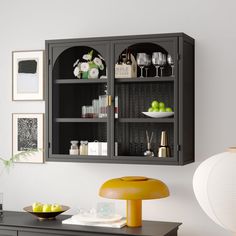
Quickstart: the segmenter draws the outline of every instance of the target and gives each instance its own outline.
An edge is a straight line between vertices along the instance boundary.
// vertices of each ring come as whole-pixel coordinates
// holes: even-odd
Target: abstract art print
[[[12,53],[13,73],[13,100],[43,100],[43,54],[44,54],[42,50],[38,51],[16,51]]]
[[[19,162],[43,163],[44,160],[43,155],[43,114],[25,114],[21,113],[23,114],[13,114],[13,149],[13,155],[17,154],[21,152],[28,151],[36,150],[38,151],[34,152],[26,157],[20,159]]]

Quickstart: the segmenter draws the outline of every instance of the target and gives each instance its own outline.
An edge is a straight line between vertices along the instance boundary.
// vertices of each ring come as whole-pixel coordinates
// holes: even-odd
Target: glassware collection
[[[87,105],[82,106],[81,117],[84,118],[106,118],[107,116],[108,99],[108,95],[104,94],[106,95],[100,95],[98,99],[93,99],[92,101],[92,105],[86,106]],[[115,105],[114,109],[115,113],[115,118],[118,118],[118,96],[115,96]]]
[[[129,48],[128,47],[125,54],[120,54],[115,68],[116,68],[115,74],[117,79],[118,78],[132,78],[137,77],[127,71],[133,67],[130,66],[136,67],[138,66],[140,69],[140,74],[139,78],[149,77],[150,76],[148,72],[152,65],[156,67],[156,73],[155,77],[159,78],[165,76],[163,72],[165,68],[168,64],[171,68],[171,75],[169,76],[173,77],[174,75],[174,61],[173,57],[169,54],[167,54],[160,52],[153,52],[151,56],[147,53],[143,52],[138,52],[136,56],[136,60],[132,58],[134,58]],[[136,69],[136,75],[137,73],[137,68]],[[144,68],[145,70],[145,76],[144,73]]]

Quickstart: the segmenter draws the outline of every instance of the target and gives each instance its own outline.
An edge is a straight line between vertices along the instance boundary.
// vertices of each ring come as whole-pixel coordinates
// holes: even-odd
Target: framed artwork
[[[26,157],[21,158],[18,162],[42,163],[44,162],[43,153],[44,155],[43,148],[43,114],[34,113],[30,114],[22,113],[14,113],[12,116],[12,125],[13,123],[12,131],[13,129],[12,139],[13,143],[12,144],[12,151],[13,155],[17,154],[23,151],[32,150],[33,150],[37,149],[38,151],[31,154]]]
[[[12,81],[13,87],[13,100],[43,100],[43,77],[44,73],[43,70],[43,66],[44,50],[39,50],[37,51],[14,51],[12,54],[12,65],[13,83]]]

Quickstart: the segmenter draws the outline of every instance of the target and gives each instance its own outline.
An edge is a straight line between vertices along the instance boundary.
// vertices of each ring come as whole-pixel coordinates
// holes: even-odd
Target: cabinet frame
[[[45,148],[46,161],[80,162],[103,163],[145,164],[156,165],[182,165],[190,163],[194,161],[194,39],[183,33],[173,33],[169,34],[142,35],[130,36],[104,37],[99,38],[48,40],[46,42],[46,81],[45,85],[46,103]],[[96,45],[100,46],[105,44],[107,48],[108,52],[106,56],[106,63],[108,70],[107,78],[108,93],[114,100],[115,94],[115,89],[116,83],[138,83],[137,79],[115,79],[115,59],[117,55],[115,47],[122,44],[127,45],[146,42],[156,43],[165,41],[167,40],[172,41],[174,50],[174,56],[176,64],[175,69],[174,79],[162,77],[159,82],[173,81],[174,87],[174,107],[175,115],[173,119],[174,133],[174,154],[172,158],[156,158],[150,159],[140,156],[130,158],[131,156],[114,156],[115,130],[115,124],[114,111],[114,106],[109,107],[108,111],[107,126],[107,133],[108,153],[107,157],[97,156],[91,156],[87,158],[72,157],[68,154],[53,154],[51,146],[52,136],[52,126],[53,122],[52,117],[52,93],[53,85],[52,70],[55,60],[55,56],[52,49],[60,47],[62,51],[67,48],[80,45],[84,45],[93,47]],[[84,83],[80,81],[75,82],[72,78],[66,78],[56,82],[57,84],[70,83]],[[133,123],[144,122],[141,118],[132,118],[129,120],[121,117],[121,122],[129,122]],[[81,119],[76,121],[76,118],[70,118],[71,122],[85,122]],[[173,122],[168,118],[164,119],[160,122]],[[152,122],[147,117],[145,122]],[[155,82],[151,77],[149,83]],[[58,118],[62,123],[64,118]],[[98,81],[90,81],[92,83],[97,83]],[[98,121],[92,120],[89,122],[96,122]],[[106,81],[99,81],[101,84]],[[153,123],[158,122],[153,120]]]

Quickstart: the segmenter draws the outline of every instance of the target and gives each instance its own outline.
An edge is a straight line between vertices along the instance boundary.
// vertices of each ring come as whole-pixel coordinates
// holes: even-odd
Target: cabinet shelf
[[[117,78],[114,80],[118,83],[139,83],[156,82],[173,82],[175,81],[175,77],[167,76],[169,77],[158,77],[160,78],[153,77],[137,78]]]
[[[174,119],[173,117],[171,118],[119,118],[115,120],[122,123],[174,123]]]
[[[89,83],[94,84],[99,83],[97,84],[103,83],[107,83],[108,81],[108,79],[56,79],[55,82],[55,84],[91,84]]]
[[[58,123],[105,123],[107,122],[107,118],[57,118],[54,120]]]

